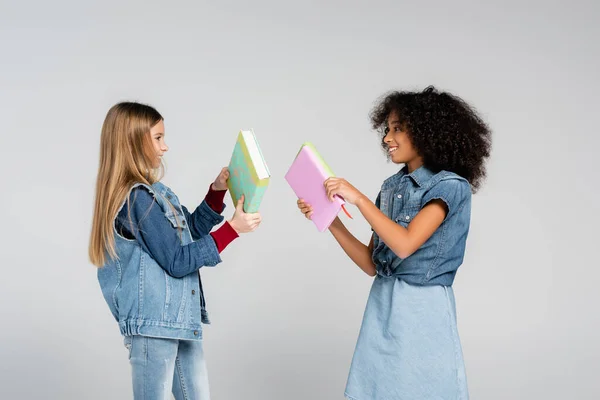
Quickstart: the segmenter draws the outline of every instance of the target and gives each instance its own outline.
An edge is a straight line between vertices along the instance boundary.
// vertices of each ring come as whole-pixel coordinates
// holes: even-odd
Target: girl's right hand
[[[302,198],[297,201],[298,207],[305,217],[310,220],[313,213],[313,209],[311,205],[307,204]]]
[[[259,225],[261,221],[261,217],[260,213],[245,213],[243,209],[244,199],[244,195],[242,195],[238,201],[234,214],[232,218],[229,222],[233,229],[238,233],[248,233],[254,231]]]

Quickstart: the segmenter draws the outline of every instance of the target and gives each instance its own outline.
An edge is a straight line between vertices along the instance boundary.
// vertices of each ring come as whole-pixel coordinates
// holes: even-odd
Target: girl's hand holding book
[[[336,195],[344,199],[348,204],[356,205],[364,195],[357,189],[343,178],[331,177],[324,181],[324,185],[327,193],[327,197],[332,201]]]
[[[228,189],[227,182],[228,179],[230,174],[229,171],[228,167],[227,167],[222,168],[222,169],[212,185],[212,189],[216,191],[221,191],[226,190]]]
[[[232,218],[229,222],[233,229],[238,233],[246,233],[254,231],[258,227],[261,222],[261,217],[260,213],[245,213],[243,209],[244,203],[244,196],[242,195],[238,201],[234,214]]]
[[[306,203],[303,199],[299,199],[297,202],[298,207],[305,217],[310,220],[313,213],[313,211],[312,206]]]

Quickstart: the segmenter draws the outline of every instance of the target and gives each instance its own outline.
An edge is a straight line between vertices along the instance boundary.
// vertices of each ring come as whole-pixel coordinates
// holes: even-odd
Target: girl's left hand
[[[230,175],[228,167],[227,167],[222,168],[222,169],[212,185],[212,189],[216,191],[228,190],[227,181]]]
[[[331,177],[326,180],[324,184],[327,193],[327,197],[332,201],[334,196],[338,195],[344,199],[348,204],[356,205],[357,201],[364,196],[361,192],[344,179],[343,178]]]

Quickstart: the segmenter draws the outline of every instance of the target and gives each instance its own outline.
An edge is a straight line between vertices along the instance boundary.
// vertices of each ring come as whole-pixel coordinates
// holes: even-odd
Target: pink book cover
[[[328,199],[324,185],[325,180],[330,177],[316,155],[311,150],[308,146],[303,146],[285,176],[286,180],[298,198],[304,199],[309,204],[313,207],[313,214],[311,218],[320,233],[327,229],[339,213],[345,203],[343,199],[335,195],[333,203]]]

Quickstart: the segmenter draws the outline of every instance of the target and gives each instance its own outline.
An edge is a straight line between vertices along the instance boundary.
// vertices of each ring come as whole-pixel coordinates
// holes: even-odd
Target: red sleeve
[[[215,231],[210,233],[210,234],[215,242],[219,253],[221,253],[227,246],[229,244],[235,239],[239,236],[235,230],[230,226],[229,222],[225,222],[220,228]]]
[[[223,212],[224,207],[223,206],[223,202],[225,194],[228,190],[223,190],[217,191],[212,189],[212,184],[211,184],[207,193],[205,197],[205,200],[211,209],[219,214]]]

